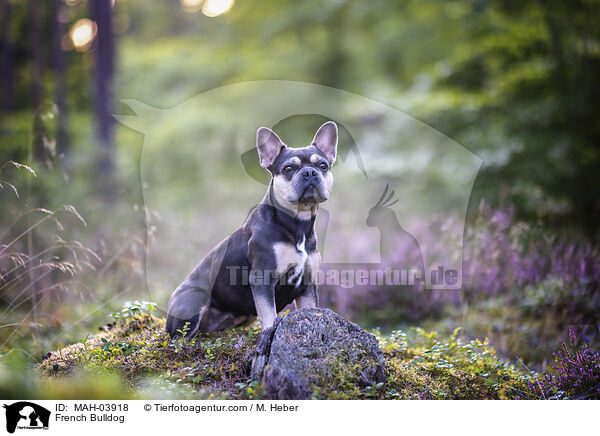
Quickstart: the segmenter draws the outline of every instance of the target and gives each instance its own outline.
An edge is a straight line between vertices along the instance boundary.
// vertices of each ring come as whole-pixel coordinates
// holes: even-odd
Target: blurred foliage
[[[535,368],[543,368],[552,357],[552,353],[566,340],[569,326],[576,329],[586,343],[593,349],[600,349],[600,331],[597,326],[600,315],[600,247],[572,234],[550,230],[545,226],[516,219],[514,208],[493,209],[482,202],[476,217],[466,229],[463,254],[463,287],[459,290],[421,291],[379,286],[362,286],[349,289],[339,286],[321,286],[320,301],[325,305],[368,326],[380,326],[386,333],[400,326],[421,325],[447,333],[460,325],[469,337],[488,337],[500,353],[512,359],[518,358]],[[428,236],[420,243],[429,244],[432,236]],[[447,244],[446,239],[434,243]]]
[[[494,204],[505,199],[516,204],[519,215],[530,219],[542,218],[554,225],[583,229],[589,236],[597,237],[600,207],[594,187],[598,185],[599,169],[597,89],[595,82],[599,71],[600,3],[596,0],[571,2],[484,0],[469,2],[428,0],[399,2],[307,1],[300,12],[292,0],[278,0],[260,4],[238,1],[229,12],[214,18],[186,11],[179,3],[120,0],[113,9],[113,26],[117,43],[118,65],[116,96],[133,97],[159,107],[171,107],[203,91],[234,82],[269,78],[315,82],[371,96],[415,115],[484,158],[485,165],[476,185],[472,205],[475,209],[481,197]],[[25,143],[22,124],[14,121],[22,114],[30,115],[31,44],[26,3],[13,3],[9,36],[14,56],[14,104],[2,126],[3,137],[19,139],[2,143],[2,152],[17,161]],[[67,93],[70,114],[90,113],[93,44],[87,52],[68,51]],[[52,72],[51,38],[45,38],[44,87],[48,96],[57,77]],[[89,13],[83,1],[64,8],[62,19],[67,28]],[[51,7],[42,7],[45,34],[51,31]],[[82,121],[74,118],[70,124],[73,131],[79,130]],[[131,145],[118,142],[118,149],[131,150]],[[76,138],[74,147],[81,148],[80,138]]]
[[[527,2],[480,0],[473,2],[411,1],[391,4],[385,1],[361,2],[310,2],[299,13],[290,1],[271,2],[267,8],[240,2],[225,17],[212,21],[198,15],[175,14],[178,30],[175,37],[166,25],[163,33],[151,28],[123,43],[123,74],[118,81],[127,94],[161,107],[169,107],[203,90],[238,81],[271,78],[314,82],[372,96],[417,116],[484,158],[484,167],[475,188],[472,205],[476,208],[481,197],[496,205],[501,199],[516,203],[519,216],[531,219],[543,218],[550,224],[580,228],[596,238],[600,206],[592,187],[598,185],[599,166],[596,93],[594,81],[600,67],[598,46],[600,10],[598,1],[560,2]],[[139,41],[152,35],[155,42],[140,48]],[[210,44],[194,44],[202,37],[210,38]]]

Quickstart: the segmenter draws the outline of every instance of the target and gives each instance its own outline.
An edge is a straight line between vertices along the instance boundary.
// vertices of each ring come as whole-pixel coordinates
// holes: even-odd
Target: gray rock
[[[309,399],[315,394],[320,397],[332,394],[343,397],[344,392],[357,391],[363,388],[384,382],[384,360],[376,338],[356,325],[328,309],[316,308],[305,308],[290,312],[287,316],[277,318],[273,327],[263,332],[257,344],[256,353],[252,365],[252,378],[261,382],[265,390],[266,397],[273,399]]]

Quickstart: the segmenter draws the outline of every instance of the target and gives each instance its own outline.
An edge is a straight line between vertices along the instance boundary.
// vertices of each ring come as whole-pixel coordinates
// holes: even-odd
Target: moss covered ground
[[[31,394],[57,398],[172,398],[259,399],[263,397],[260,384],[249,379],[250,368],[254,347],[261,332],[257,324],[222,332],[200,334],[190,339],[170,339],[164,331],[164,319],[157,317],[148,310],[131,308],[118,315],[115,323],[106,327],[105,331],[59,350],[48,353],[45,358],[35,369],[38,380],[31,390]],[[537,398],[529,386],[536,385],[539,375],[501,360],[486,340],[462,341],[458,329],[449,337],[441,337],[436,333],[412,328],[406,331],[396,331],[386,336],[374,331],[384,353],[387,379],[385,383],[360,389],[345,379],[353,373],[341,367],[327,388],[314,388],[314,398],[340,399],[500,399]]]

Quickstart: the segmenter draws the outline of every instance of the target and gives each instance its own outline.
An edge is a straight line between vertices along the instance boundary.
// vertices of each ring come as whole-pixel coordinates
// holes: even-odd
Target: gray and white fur
[[[319,128],[310,145],[302,148],[288,148],[273,131],[265,127],[258,128],[256,142],[261,166],[269,171],[272,178],[262,202],[253,209],[243,225],[220,243],[200,262],[186,279],[173,293],[169,301],[166,329],[172,337],[180,336],[187,322],[189,337],[200,331],[212,331],[239,326],[258,314],[263,330],[271,327],[279,311],[294,300],[297,307],[316,307],[318,302],[314,273],[319,270],[320,260],[315,231],[315,221],[319,205],[329,198],[333,183],[331,168],[336,159],[338,136],[337,124],[329,120]]]

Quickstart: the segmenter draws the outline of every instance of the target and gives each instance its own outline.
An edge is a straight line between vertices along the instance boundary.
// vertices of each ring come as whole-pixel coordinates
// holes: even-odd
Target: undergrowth
[[[221,332],[201,333],[190,339],[186,338],[171,339],[164,330],[164,320],[153,314],[155,305],[145,302],[134,302],[112,315],[114,322],[105,325],[105,331],[59,350],[48,353],[35,368],[36,377],[29,378],[25,387],[21,386],[20,397],[24,394],[39,398],[203,398],[262,399],[263,393],[260,384],[249,378],[252,357],[260,332],[257,324]],[[382,385],[347,391],[343,388],[345,380],[336,380],[340,388],[315,393],[315,398],[360,399],[529,399],[548,398],[548,375],[537,374],[500,359],[486,340],[462,341],[458,328],[449,338],[417,328],[396,331],[386,337],[374,331],[384,354],[387,380]],[[0,379],[7,376],[9,356],[5,356],[0,367]],[[571,398],[567,388],[561,398]]]

